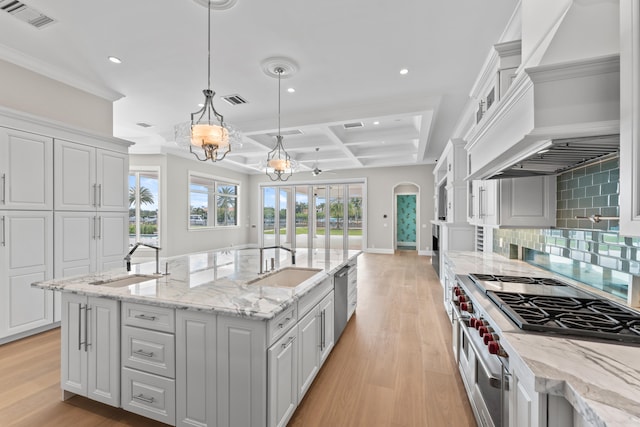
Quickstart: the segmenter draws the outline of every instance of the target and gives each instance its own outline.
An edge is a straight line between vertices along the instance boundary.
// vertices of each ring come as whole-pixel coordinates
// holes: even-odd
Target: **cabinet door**
[[[0,209],[49,210],[53,208],[53,139],[38,135],[6,128],[0,128]]]
[[[532,420],[534,412],[532,407],[533,403],[530,392],[519,379],[516,373],[512,371],[512,384],[510,398],[510,409],[509,413],[510,417],[510,425],[514,425],[520,427],[533,427]]]
[[[96,224],[97,218],[94,212],[69,212],[59,211],[54,213],[55,225],[55,278],[91,273],[96,271],[96,247],[97,229]]]
[[[315,306],[298,324],[298,349],[299,353],[298,374],[298,398],[301,400],[311,385],[320,368],[320,332],[321,317],[319,307]]]
[[[269,419],[268,426],[273,427],[285,427],[287,423],[297,407],[298,399],[297,381],[298,345],[296,341],[297,335],[297,326],[295,326],[270,347],[267,353],[268,361],[268,370],[269,386],[268,390],[269,402]]]
[[[99,212],[96,219],[97,223],[97,234],[96,238],[97,248],[97,270],[101,271],[118,268],[124,268],[124,257],[126,253],[128,245],[128,213],[114,212]]]
[[[319,309],[321,318],[320,343],[320,365],[322,365],[334,347],[334,293],[333,291],[324,298],[319,305]]]
[[[126,154],[103,150],[97,150],[96,154],[97,168],[97,208],[101,211],[127,211],[129,206],[128,197],[128,155]]]
[[[482,225],[498,225],[500,220],[498,207],[499,203],[498,186],[497,188],[498,181],[494,180],[486,180],[481,182],[478,199],[481,204],[480,216]]]
[[[87,397],[100,402],[116,407],[120,407],[120,310],[119,301],[102,298],[89,297],[86,308],[88,325],[85,325],[87,332],[88,381]]]
[[[85,396],[87,395],[87,365],[88,359],[83,344],[86,331],[84,327],[85,321],[87,297],[69,293],[63,293],[61,298],[62,302],[61,341],[61,388],[66,391]]]
[[[556,176],[543,176],[539,177],[516,178],[500,180],[500,225],[505,226],[544,227],[554,227],[556,223]]]
[[[31,287],[32,282],[52,279],[53,246],[52,213],[42,211],[0,211],[0,338],[28,331],[35,328],[53,323],[53,292]]]
[[[266,338],[267,334],[265,322],[248,319],[219,316],[217,320],[217,337],[218,355],[217,366],[218,390],[217,394],[218,406],[218,427],[231,427],[240,426],[253,427],[264,426],[267,415],[267,381]]]
[[[96,149],[92,147],[61,140],[54,140],[54,174],[56,186],[54,200],[54,206],[56,210],[73,210],[82,211],[95,210],[97,206],[96,197],[97,193],[96,174]]]
[[[176,425],[181,426],[216,426],[216,317],[211,314],[192,312],[184,310],[176,310],[176,330],[175,334],[176,342]]]

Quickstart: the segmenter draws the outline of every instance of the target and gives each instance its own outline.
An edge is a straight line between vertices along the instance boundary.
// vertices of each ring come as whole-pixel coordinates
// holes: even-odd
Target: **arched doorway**
[[[420,190],[419,186],[413,183],[399,183],[394,188],[394,245],[394,250],[419,250],[420,246],[419,231],[419,205],[420,207],[419,196]]]

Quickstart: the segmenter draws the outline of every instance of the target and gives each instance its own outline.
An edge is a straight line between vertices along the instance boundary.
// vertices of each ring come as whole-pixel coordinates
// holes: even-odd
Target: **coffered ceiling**
[[[468,99],[468,93],[491,47],[496,42],[515,8],[516,0],[418,0],[388,1],[213,0],[212,37],[212,87],[215,91],[214,105],[243,136],[223,163],[248,173],[258,172],[257,165],[274,145],[278,126],[278,81],[265,73],[261,64],[270,57],[286,57],[295,62],[297,71],[281,81],[281,126],[286,150],[299,162],[301,170],[336,169],[423,164],[437,159]],[[4,59],[114,101],[114,136],[137,142],[131,152],[145,153],[160,152],[185,153],[175,142],[175,125],[189,121],[190,113],[199,109],[207,83],[207,17],[206,0],[112,0],[108,2],[61,0],[0,0],[0,47],[0,59]],[[232,106],[220,97],[239,95],[246,103]],[[108,56],[120,57],[122,64],[110,63]],[[6,12],[24,4],[19,14]],[[38,18],[37,11],[52,19]],[[35,20],[38,27],[23,21]]]

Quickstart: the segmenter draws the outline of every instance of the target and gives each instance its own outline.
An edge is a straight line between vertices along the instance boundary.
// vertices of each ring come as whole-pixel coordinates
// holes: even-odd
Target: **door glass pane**
[[[290,246],[292,233],[290,232],[290,228],[293,224],[288,215],[292,211],[288,209],[288,204],[291,192],[291,187],[281,187],[279,190],[278,221],[279,227],[279,241],[275,244]]]
[[[138,221],[139,214],[137,211],[138,206],[137,199],[137,189],[138,185],[137,180],[137,173],[130,173],[128,178],[129,194],[129,245],[132,246],[136,243],[139,232],[139,219]]]
[[[276,188],[270,187],[263,187],[263,246],[271,246],[275,245],[275,210],[276,206],[275,201]]]
[[[362,239],[363,235],[362,213],[363,205],[363,184],[348,184],[348,200],[347,213],[348,217],[347,224],[347,242],[349,250],[361,250],[363,247]]]
[[[315,219],[314,223],[313,242],[313,248],[326,248],[325,239],[325,235],[327,230],[325,209],[326,209],[326,186],[317,186],[313,188],[314,192]]]
[[[295,202],[295,224],[296,244],[296,248],[308,248],[309,222],[309,206],[308,187],[304,186],[299,186],[295,188],[296,193]]]
[[[329,187],[330,203],[329,210],[330,214],[329,221],[330,233],[329,231],[330,239],[330,247],[333,249],[343,249],[345,243],[344,236],[345,238],[344,217],[344,185],[333,185]]]

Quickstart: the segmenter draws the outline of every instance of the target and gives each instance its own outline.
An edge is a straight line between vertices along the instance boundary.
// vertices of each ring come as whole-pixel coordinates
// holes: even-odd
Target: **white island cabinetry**
[[[116,300],[65,293],[62,296],[62,349],[61,386],[64,391],[64,399],[76,394],[113,406],[120,407],[120,303]]]

